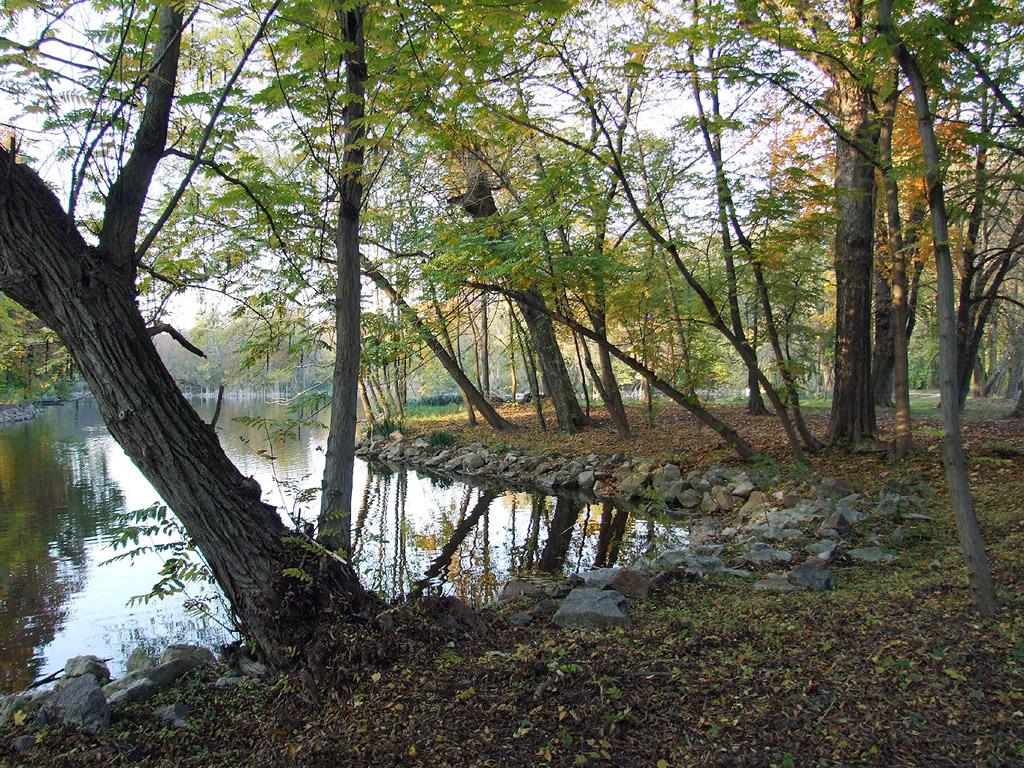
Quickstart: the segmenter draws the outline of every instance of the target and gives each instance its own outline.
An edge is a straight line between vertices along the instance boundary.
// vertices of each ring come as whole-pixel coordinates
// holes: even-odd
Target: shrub
[[[435,430],[429,434],[427,441],[430,447],[434,449],[450,448],[458,442],[455,433],[448,430]]]

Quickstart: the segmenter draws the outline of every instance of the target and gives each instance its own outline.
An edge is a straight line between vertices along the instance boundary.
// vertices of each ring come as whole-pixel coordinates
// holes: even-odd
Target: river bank
[[[591,766],[1024,765],[1021,718],[1024,687],[1024,569],[1019,556],[1024,540],[1019,499],[1024,497],[1024,468],[1015,437],[998,426],[974,434],[969,457],[977,504],[1003,609],[994,620],[972,616],[937,452],[923,448],[907,465],[888,465],[883,452],[829,451],[815,458],[814,476],[774,475],[767,467],[708,462],[700,475],[724,469],[737,473],[721,487],[733,498],[747,481],[778,511],[845,505],[868,516],[839,537],[828,567],[834,572],[832,590],[793,584],[789,573],[816,537],[768,542],[775,551],[790,550],[793,559],[744,564],[749,576],[725,573],[734,555],[725,542],[720,555],[688,553],[661,571],[664,560],[644,576],[650,590],[629,600],[628,623],[605,629],[562,628],[549,620],[558,592],[587,585],[560,582],[539,595],[524,584],[518,596],[476,612],[476,620],[461,621],[436,602],[394,611],[374,626],[338,627],[336,661],[312,686],[301,676],[246,681],[233,688],[215,686],[222,672],[198,668],[146,702],[116,704],[109,730],[92,735],[62,726],[47,726],[26,754],[15,752],[10,740],[21,734],[8,723],[0,733],[0,763],[15,765],[289,766],[587,765]],[[640,439],[631,452],[601,448],[560,457],[571,462],[594,453],[611,495],[620,485],[609,460],[619,451],[635,471],[635,456],[659,455]],[[870,563],[853,558],[848,551],[874,532],[885,550],[899,520],[906,534],[892,561]],[[558,447],[531,448],[558,435],[529,435],[525,429],[488,454],[545,460]],[[740,510],[684,513],[679,505],[674,514],[684,521],[711,518],[718,536],[733,526],[730,543],[755,532],[732,524]],[[684,445],[651,460],[645,488],[656,488],[653,475],[673,463],[684,480],[694,471]],[[186,728],[156,718],[155,711],[180,702],[190,709]],[[446,427],[430,422],[406,425],[408,444]],[[772,572],[785,573],[793,591],[753,588]],[[687,557],[718,558],[724,567],[697,574]],[[458,433],[459,453],[486,442],[482,433]],[[881,490],[903,488],[891,517]],[[591,432],[579,444],[597,446],[606,436]],[[803,526],[820,529],[823,518]]]

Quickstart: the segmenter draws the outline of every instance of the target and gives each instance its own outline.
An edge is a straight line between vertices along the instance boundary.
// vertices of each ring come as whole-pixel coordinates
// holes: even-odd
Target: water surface
[[[212,646],[230,639],[229,619],[212,601],[212,620],[187,612],[188,600],[217,595],[210,585],[190,588],[190,594],[128,606],[130,598],[147,592],[158,579],[163,557],[153,552],[107,564],[123,513],[158,504],[160,497],[110,437],[91,398],[67,405],[48,408],[34,421],[0,427],[0,691],[10,692],[61,668],[68,657],[89,652],[108,659],[115,674],[122,669],[123,660],[138,644],[157,648],[173,642],[195,642]],[[575,499],[479,488],[398,468],[358,461],[355,472],[352,551],[366,585],[389,599],[398,599],[413,589],[457,595],[477,604],[493,600],[509,577],[521,573],[561,573],[629,561],[651,548],[685,544],[685,530],[602,504],[587,504]],[[265,497],[289,521],[315,518],[327,434],[323,428],[304,427],[285,439],[275,434],[274,421],[288,418],[281,406],[226,401],[218,424],[222,445],[241,470],[259,480]],[[209,420],[212,404],[196,402],[197,410]]]

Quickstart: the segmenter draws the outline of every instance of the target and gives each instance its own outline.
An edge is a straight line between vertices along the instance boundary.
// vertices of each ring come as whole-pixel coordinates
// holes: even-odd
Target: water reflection
[[[93,403],[89,400],[48,410],[34,421],[0,429],[0,692],[20,689],[37,677],[58,670],[69,656],[90,652],[110,659],[115,674],[134,646],[158,647],[171,642],[200,642],[211,646],[228,638],[225,629],[186,614],[183,597],[126,608],[128,598],[147,591],[157,581],[160,559],[152,556],[100,566],[114,554],[109,544],[120,513],[151,506],[159,497],[108,434]],[[603,504],[568,498],[479,488],[386,465],[357,462],[352,551],[366,586],[395,601],[410,592],[454,594],[476,604],[494,600],[509,577],[527,573],[555,574],[631,561],[655,544],[677,546],[685,543],[686,531]],[[242,471],[255,477],[264,489],[264,499],[295,521],[316,519],[318,487],[324,464],[325,429],[309,425],[285,437],[276,433],[273,421],[288,417],[283,409],[261,403],[226,403],[218,425],[222,445]],[[196,408],[208,419],[213,404],[199,404]]]

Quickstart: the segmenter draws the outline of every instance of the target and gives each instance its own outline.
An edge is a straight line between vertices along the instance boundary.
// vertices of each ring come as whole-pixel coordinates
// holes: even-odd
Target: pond
[[[160,647],[177,641],[214,646],[231,638],[225,613],[214,600],[209,618],[188,610],[190,601],[216,591],[204,584],[195,593],[128,605],[132,598],[148,592],[158,580],[163,558],[153,551],[107,564],[117,554],[112,545],[125,513],[153,506],[160,498],[107,432],[93,400],[87,399],[46,409],[32,421],[0,427],[0,693],[17,690],[61,668],[68,657],[88,652],[110,660],[111,672],[120,673],[126,656],[137,646]],[[352,551],[365,584],[392,601],[414,590],[457,595],[476,605],[495,599],[508,578],[521,573],[558,574],[630,561],[652,548],[684,545],[687,530],[598,502],[478,487],[385,465],[358,461],[355,472]],[[259,480],[265,496],[290,521],[315,518],[327,430],[305,426],[288,439],[270,441],[271,430],[247,420],[287,418],[282,406],[227,401],[218,422],[222,445],[241,470]],[[209,421],[213,403],[196,401],[196,409]]]

